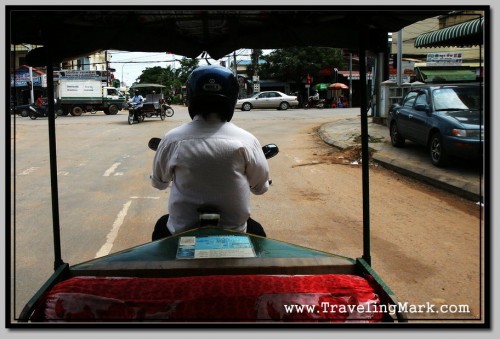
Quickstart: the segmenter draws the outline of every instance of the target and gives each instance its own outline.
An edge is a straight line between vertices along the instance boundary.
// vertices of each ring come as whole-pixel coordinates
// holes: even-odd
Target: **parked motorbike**
[[[33,121],[39,117],[48,117],[48,107],[45,105],[41,106],[37,106],[34,104],[30,104],[29,109],[30,109],[29,116]],[[54,113],[54,117],[57,118],[57,113]]]

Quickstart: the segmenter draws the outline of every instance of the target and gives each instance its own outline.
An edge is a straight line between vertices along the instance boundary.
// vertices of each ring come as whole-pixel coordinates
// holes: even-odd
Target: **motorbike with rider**
[[[137,89],[134,92],[134,96],[130,99],[128,103],[129,105],[129,124],[131,124],[135,122],[139,123],[141,118],[142,119],[143,119],[142,114],[142,110],[144,102],[144,99]]]
[[[47,99],[41,95],[40,95],[35,102],[29,105],[29,111],[28,116],[33,120],[37,119],[39,117],[48,117],[49,113]],[[53,117],[57,118],[57,113],[55,112]]]
[[[309,96],[308,99],[307,103],[305,103],[304,108],[323,108],[325,103],[325,100],[320,98],[319,92],[316,90],[314,90],[313,95]]]
[[[259,195],[267,192],[269,185],[269,167],[261,145],[255,136],[231,122],[239,90],[237,79],[230,70],[219,66],[202,66],[195,69],[189,76],[186,84],[188,108],[191,121],[167,132],[159,143],[153,161],[151,181],[153,187],[164,190],[171,186],[168,208],[169,212],[157,221],[152,236],[152,241],[191,229],[199,227],[199,214],[205,211],[216,211],[220,218],[218,225],[224,228],[259,235],[265,238],[266,234],[261,224],[250,217],[250,193]]]

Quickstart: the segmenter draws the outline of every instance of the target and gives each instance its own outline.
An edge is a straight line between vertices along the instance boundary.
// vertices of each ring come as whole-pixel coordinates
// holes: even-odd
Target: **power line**
[[[166,62],[164,63],[175,62],[179,62],[182,60],[176,59],[172,60],[164,60],[156,61],[158,60],[144,61],[109,61],[107,62],[114,63],[121,63],[119,64],[128,63],[161,63]],[[100,62],[103,63],[105,62]]]

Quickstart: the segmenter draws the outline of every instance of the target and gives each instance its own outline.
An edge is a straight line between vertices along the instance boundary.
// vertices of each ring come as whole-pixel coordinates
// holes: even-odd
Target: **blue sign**
[[[32,81],[33,86],[36,86],[41,87],[42,85],[42,77],[39,73],[32,72],[32,79],[30,79],[29,69],[25,68],[20,68],[15,74],[15,78],[11,76],[11,86],[21,87],[26,86],[29,81]]]

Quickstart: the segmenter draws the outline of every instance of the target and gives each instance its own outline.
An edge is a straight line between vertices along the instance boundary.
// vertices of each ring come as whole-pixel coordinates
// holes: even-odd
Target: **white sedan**
[[[296,96],[290,96],[278,91],[265,91],[254,94],[252,97],[237,100],[235,108],[244,111],[248,111],[254,108],[273,108],[281,110],[286,110],[290,107],[296,106],[298,105],[298,101]]]

